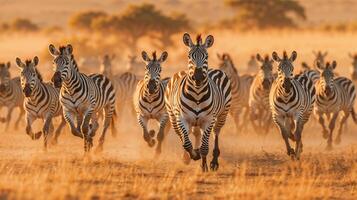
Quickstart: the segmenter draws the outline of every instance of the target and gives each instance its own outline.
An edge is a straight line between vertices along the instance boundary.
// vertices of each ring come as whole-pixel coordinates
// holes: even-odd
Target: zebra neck
[[[34,85],[34,87],[32,93],[30,97],[28,97],[31,102],[37,102],[39,97],[41,96],[41,94],[45,93],[44,86],[43,82],[42,84],[39,80],[37,80]]]
[[[73,68],[71,68],[71,72],[69,77],[65,80],[63,82],[63,86],[64,90],[68,92],[70,94],[72,94],[73,91],[81,85],[80,72],[77,70]]]
[[[143,98],[147,100],[149,102],[151,102],[156,99],[161,95],[161,83],[159,83],[157,87],[159,88],[152,94],[150,94],[149,90],[146,83],[143,86],[144,90],[143,91]]]
[[[278,92],[277,96],[282,97],[282,98],[287,100],[291,98],[290,97],[294,95],[294,90],[293,83],[291,83],[292,85],[288,93],[287,91],[286,91],[284,86],[283,85],[284,79],[280,78],[279,79],[277,83],[277,94]]]
[[[13,85],[11,84],[13,84],[10,80],[9,87],[7,87],[5,91],[1,93],[0,92],[0,96],[6,97],[12,95],[13,91]]]

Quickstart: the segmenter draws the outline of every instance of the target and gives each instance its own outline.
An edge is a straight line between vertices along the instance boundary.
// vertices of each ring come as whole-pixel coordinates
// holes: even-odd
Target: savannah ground
[[[275,129],[266,137],[258,136],[251,131],[244,133],[238,134],[228,131],[233,129],[230,119],[227,126],[221,136],[221,148],[220,167],[218,171],[205,173],[201,172],[199,161],[184,165],[181,159],[182,152],[178,137],[171,131],[164,143],[162,155],[158,158],[154,158],[154,149],[149,148],[143,140],[140,131],[130,122],[126,121],[127,126],[122,128],[117,138],[108,135],[103,154],[93,154],[88,158],[83,158],[83,141],[72,136],[67,129],[59,139],[59,144],[51,148],[45,153],[42,149],[42,140],[33,141],[21,130],[1,133],[0,150],[0,199],[117,199],[121,198],[130,199],[211,199],[215,198],[228,199],[290,199],[294,198],[303,199],[355,199],[357,195],[357,141],[356,126],[351,120],[342,138],[342,143],[332,151],[325,151],[325,142],[321,137],[320,130],[310,123],[303,134],[304,150],[300,161],[292,161],[286,154],[282,138]]]

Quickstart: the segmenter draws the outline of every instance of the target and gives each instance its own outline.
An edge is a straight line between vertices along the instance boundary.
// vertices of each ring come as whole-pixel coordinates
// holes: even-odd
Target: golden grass
[[[316,127],[309,126],[304,133],[304,150],[301,161],[291,161],[285,153],[283,142],[280,136],[275,132],[265,138],[261,138],[250,132],[239,136],[228,132],[230,124],[221,137],[221,151],[220,168],[218,172],[201,173],[199,162],[193,162],[189,165],[184,165],[181,160],[181,146],[176,135],[170,133],[163,147],[163,155],[158,159],[154,159],[154,151],[145,145],[138,129],[128,127],[115,139],[108,135],[104,152],[99,155],[92,154],[89,158],[84,158],[82,151],[82,142],[67,132],[62,135],[58,146],[53,147],[46,153],[42,151],[42,141],[32,141],[21,131],[10,133],[2,133],[0,144],[0,199],[161,199],[294,199],[355,199],[357,195],[357,135],[351,131],[347,131],[343,138],[343,143],[331,152],[324,152],[325,143],[319,134],[310,134],[316,132]],[[355,124],[348,125],[355,130]]]

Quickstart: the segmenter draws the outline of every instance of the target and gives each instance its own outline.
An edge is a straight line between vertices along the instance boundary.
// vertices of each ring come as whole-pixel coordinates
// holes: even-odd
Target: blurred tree
[[[235,22],[240,24],[245,28],[255,27],[261,29],[271,28],[275,28],[296,27],[297,25],[294,19],[293,15],[303,20],[306,20],[305,10],[303,6],[301,6],[299,2],[294,0],[226,0],[225,3],[229,6],[237,10],[237,17]]]
[[[39,29],[39,27],[35,24],[29,20],[28,19],[16,18],[11,24],[11,29],[15,31],[19,31],[28,32],[38,31]]]
[[[93,21],[99,18],[105,17],[108,15],[104,12],[100,11],[86,11],[75,14],[71,18],[70,16],[69,25],[71,28],[78,29],[87,31],[91,30],[91,28]]]

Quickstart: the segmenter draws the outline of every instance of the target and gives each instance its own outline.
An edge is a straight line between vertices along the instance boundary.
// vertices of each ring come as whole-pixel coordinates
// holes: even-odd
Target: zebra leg
[[[28,113],[26,113],[26,134],[30,136],[32,140],[37,140],[41,137],[42,133],[41,131],[37,132],[38,133],[33,133],[32,129],[32,125],[36,118],[36,117]]]
[[[8,110],[7,116],[6,119],[6,123],[5,130],[7,131],[9,127],[12,114],[14,107],[10,107]]]
[[[81,127],[82,132],[84,139],[84,150],[86,153],[90,151],[90,150],[93,145],[92,137],[90,129],[90,122],[93,116],[94,108],[91,106],[90,105],[84,115],[83,121]]]
[[[64,118],[62,114],[61,117],[61,122],[55,131],[54,137],[51,141],[52,146],[53,145],[56,145],[58,142],[58,138],[60,135],[63,128],[65,127],[66,123],[65,119]]]
[[[63,110],[63,114],[64,118],[69,125],[70,126],[71,132],[74,136],[78,137],[83,138],[83,136],[81,132],[75,127],[74,123],[74,119],[75,113],[71,111],[64,108]],[[79,114],[78,116],[77,114],[77,120],[78,118]]]
[[[113,118],[113,110],[105,110],[103,123],[103,127],[101,135],[99,139],[99,142],[97,147],[96,148],[96,153],[102,152],[103,150],[103,144],[104,146],[106,132],[112,122]],[[98,128],[98,123],[96,122],[97,125],[96,125]]]
[[[259,134],[259,128],[257,124],[258,121],[259,123],[259,119],[255,108],[253,108],[249,111],[251,111],[250,114],[250,121],[254,131],[258,134]]]
[[[161,153],[162,143],[164,139],[166,131],[168,131],[169,130],[165,130],[169,125],[167,124],[169,120],[168,115],[166,114],[164,114],[160,119],[159,121],[160,125],[159,131],[157,135],[157,139],[158,143],[156,149],[156,155],[160,155]]]
[[[51,136],[50,127],[52,123],[52,117],[53,116],[49,115],[45,118],[44,123],[44,125],[42,131],[44,135],[44,150],[47,151],[48,141],[49,137]]]
[[[338,111],[337,113],[333,113],[333,115],[330,121],[329,126],[329,131],[330,129],[329,135],[327,141],[327,145],[326,150],[332,150],[333,146],[332,148],[333,133],[335,126],[336,121],[338,116]]]
[[[338,134],[336,138],[335,139],[335,144],[340,144],[341,140],[342,130],[343,132],[343,126],[346,125],[347,120],[350,114],[351,113],[347,111],[346,113],[344,110],[342,118],[340,119],[339,124]]]
[[[144,140],[148,143],[149,147],[153,147],[155,144],[155,140],[153,139],[152,138],[149,134],[148,130],[147,129],[148,118],[143,116],[139,114],[138,117],[138,122],[141,127],[142,127],[143,131],[143,136]]]
[[[202,135],[201,142],[200,153],[202,161],[201,166],[201,167],[204,172],[208,171],[207,161],[206,159],[209,149],[209,140],[210,134],[212,130],[214,123],[215,120],[211,120],[214,121],[208,124],[201,128],[204,130],[204,131]],[[217,169],[218,167],[218,161],[217,163]]]
[[[24,108],[20,106],[19,109],[20,107],[20,112],[18,117],[15,123],[15,130],[18,130],[19,122],[20,124],[21,118],[22,120],[25,113],[25,112]]]
[[[288,155],[293,157],[295,154],[293,147],[292,149],[289,143],[289,133],[287,129],[286,131],[285,123],[283,122],[288,121],[281,117],[275,117],[275,119],[273,118],[275,122],[278,126],[280,132],[284,140],[286,146],[287,152]]]
[[[215,137],[213,153],[213,157],[211,162],[210,165],[211,170],[214,171],[218,170],[219,167],[218,158],[220,154],[219,144],[218,140],[219,136],[219,132],[221,131],[218,130],[213,131],[215,132]]]
[[[194,147],[196,149],[198,149],[200,145],[200,141],[201,131],[199,127],[193,127],[192,130],[194,131],[192,131],[195,138],[195,142]]]
[[[199,153],[199,149],[193,149],[192,144],[189,137],[189,132],[192,127],[189,127],[188,123],[183,119],[175,119],[174,116],[172,116],[170,117],[173,123],[173,127],[175,131],[175,132],[179,137],[182,143],[183,147],[185,151],[183,158],[185,163],[188,164],[188,162],[185,162],[186,156],[188,153],[189,155],[189,157],[193,160],[199,160],[201,157]]]
[[[235,110],[230,113],[232,118],[233,118],[235,125],[236,129],[234,130],[236,130],[236,134],[240,134],[238,133],[241,132],[241,127],[239,121],[240,123],[239,112]]]
[[[302,153],[302,149],[303,145],[302,144],[301,137],[303,129],[304,124],[300,118],[299,117],[296,121],[295,119],[295,125],[296,127],[294,135],[296,144],[295,147],[295,156],[298,161],[300,158],[300,154]]]
[[[328,135],[328,131],[325,125],[324,119],[323,116],[323,114],[321,113],[316,114],[318,115],[318,120],[323,130],[322,133],[323,131],[323,138],[326,139],[327,139],[329,134]]]

